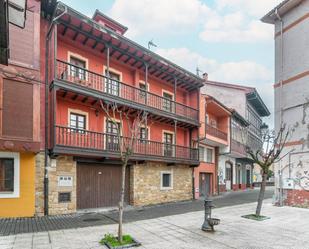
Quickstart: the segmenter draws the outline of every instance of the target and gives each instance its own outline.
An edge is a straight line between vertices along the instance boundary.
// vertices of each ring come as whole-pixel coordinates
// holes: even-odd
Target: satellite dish
[[[27,0],[7,0],[8,2],[8,7],[9,11],[8,15],[9,19],[9,23],[10,23],[17,26],[21,28],[24,28],[25,26],[26,14],[27,4]]]

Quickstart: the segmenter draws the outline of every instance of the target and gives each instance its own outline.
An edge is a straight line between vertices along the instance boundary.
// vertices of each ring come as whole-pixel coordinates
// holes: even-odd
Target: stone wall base
[[[130,172],[130,183],[131,187],[130,196],[130,204],[136,206],[140,206],[156,204],[179,201],[188,200],[192,199],[192,168],[186,165],[182,165],[168,166],[163,163],[146,162],[145,164],[141,164],[132,166]],[[172,172],[173,184],[171,189],[161,189],[161,172]]]

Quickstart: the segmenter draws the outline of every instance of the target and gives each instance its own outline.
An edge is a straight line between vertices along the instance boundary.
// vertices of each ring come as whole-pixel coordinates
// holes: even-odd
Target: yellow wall
[[[0,217],[27,217],[34,216],[35,208],[35,154],[31,153],[20,153],[20,194],[19,198],[3,198],[5,199],[0,198]]]

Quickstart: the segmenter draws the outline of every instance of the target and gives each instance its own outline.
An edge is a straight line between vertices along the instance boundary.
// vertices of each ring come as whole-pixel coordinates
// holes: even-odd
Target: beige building
[[[309,33],[309,0],[285,0],[262,18],[262,21],[274,25],[275,53],[275,82],[274,86],[275,96],[275,127],[277,132],[284,124],[290,131],[290,135],[283,154],[289,153],[280,162],[275,165],[276,191],[277,201],[281,204],[285,203],[291,205],[308,206],[309,198],[309,83]]]

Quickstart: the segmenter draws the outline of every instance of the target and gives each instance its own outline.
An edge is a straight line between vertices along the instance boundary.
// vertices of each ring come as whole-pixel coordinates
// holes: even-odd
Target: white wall
[[[283,178],[290,177],[294,179],[295,185],[295,189],[303,189],[303,185],[308,184],[309,191],[309,77],[308,75],[284,85],[281,92],[280,87],[275,88],[275,127],[277,132],[280,128],[281,124],[281,111],[282,113],[282,123],[286,125],[290,130],[292,134],[289,138],[289,142],[301,142],[301,145],[290,146],[284,149],[283,155],[290,152],[290,155],[285,157],[281,162],[275,165],[276,186],[279,187],[278,174],[278,170],[282,167]],[[277,36],[275,40],[275,83],[279,83],[282,76],[283,81],[309,71],[309,17],[291,28],[283,34],[283,57],[281,51],[281,36]],[[294,8],[283,16],[284,28],[293,22],[302,17],[309,12],[309,0],[305,0],[298,6]],[[275,33],[280,32],[280,21],[275,22]],[[281,62],[282,57],[283,59],[283,64]],[[283,74],[281,70],[283,66]]]

